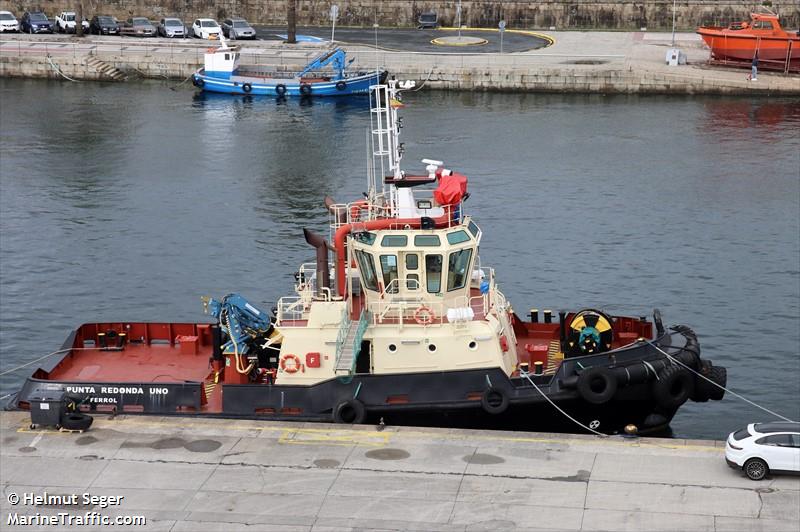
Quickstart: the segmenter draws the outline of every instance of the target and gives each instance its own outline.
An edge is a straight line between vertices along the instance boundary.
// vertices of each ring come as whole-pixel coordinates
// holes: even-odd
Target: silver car
[[[157,32],[159,36],[171,38],[187,38],[188,32],[185,26],[181,20],[177,18],[162,18],[157,27]]]
[[[245,19],[239,18],[225,19],[221,25],[223,33],[225,36],[231,39],[256,39],[256,32]]]

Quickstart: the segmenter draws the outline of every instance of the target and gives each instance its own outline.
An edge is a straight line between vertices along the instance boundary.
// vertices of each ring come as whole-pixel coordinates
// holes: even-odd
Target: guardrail
[[[350,68],[356,70],[388,69],[396,71],[425,72],[437,68],[441,69],[502,67],[519,68],[532,67],[547,62],[568,60],[581,61],[595,60],[604,62],[626,59],[625,54],[569,54],[549,53],[546,49],[519,53],[418,52],[365,49],[361,45],[347,48],[347,55],[354,60]],[[217,42],[207,41],[200,43],[196,41],[186,42],[162,39],[142,41],[138,39],[127,38],[94,39],[89,41],[73,42],[52,39],[34,40],[16,38],[0,40],[0,55],[23,55],[79,56],[91,54],[101,59],[112,57],[116,59],[132,55],[151,57],[155,60],[169,57],[171,61],[183,59],[198,64],[203,63],[203,55],[208,48],[218,46]],[[286,49],[276,42],[275,46],[241,46],[242,65],[297,66],[305,65],[327,47],[322,46],[302,49]]]

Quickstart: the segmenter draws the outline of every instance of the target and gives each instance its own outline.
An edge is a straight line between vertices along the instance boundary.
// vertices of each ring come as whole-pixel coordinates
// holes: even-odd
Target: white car
[[[0,11],[0,32],[19,32],[19,23],[12,13],[8,11]]]
[[[222,31],[220,26],[215,20],[206,18],[201,18],[195,20],[192,26],[192,30],[194,37],[205,39],[218,39]]]
[[[766,423],[750,424],[745,428],[730,434],[726,442],[726,462],[733,468],[741,468],[751,480],[760,480],[764,478],[771,472],[800,472],[800,422],[772,422]]]

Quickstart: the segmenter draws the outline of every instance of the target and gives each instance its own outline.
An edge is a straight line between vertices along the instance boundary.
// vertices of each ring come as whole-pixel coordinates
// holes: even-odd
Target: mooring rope
[[[538,392],[555,408],[561,413],[572,421],[578,425],[591,432],[603,438],[608,437],[608,435],[597,431],[585,425],[571,416],[558,406],[545,394],[541,390],[534,382],[530,377],[528,372],[520,370],[520,375],[528,380],[536,390]]]
[[[79,82],[81,81],[77,80],[71,78],[63,73],[59,68],[52,60],[50,55],[48,54],[46,58],[51,67],[54,69],[56,73],[68,80],[72,82]]]
[[[170,90],[174,91],[179,87],[185,83],[190,79],[191,79],[194,74],[194,72],[192,73],[182,81],[176,85],[172,87],[170,87]]]
[[[104,348],[96,347],[91,347],[87,348],[67,348],[58,350],[43,356],[27,363],[18,366],[4,372],[0,373],[0,376],[4,376],[8,374],[29,366],[56,354],[72,351],[85,350],[99,350]]]
[[[410,92],[415,92],[421,90],[424,86],[429,80],[435,67],[436,66],[432,67],[431,68],[425,80],[423,80],[421,84],[417,87],[413,89],[410,90]]]
[[[701,378],[717,387],[734,396],[776,417],[788,422],[794,422],[790,419],[764,407],[748,399],[717,383],[701,374],[671,355],[649,340],[645,341],[658,351],[666,356],[672,361],[682,366]]]

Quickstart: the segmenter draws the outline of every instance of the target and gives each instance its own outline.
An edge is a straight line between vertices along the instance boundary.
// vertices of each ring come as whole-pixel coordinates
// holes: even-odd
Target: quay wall
[[[667,30],[672,28],[673,2],[668,0],[462,0],[462,24],[477,27],[496,27],[501,18],[506,20],[509,28],[526,29],[559,29]],[[166,16],[177,16],[187,21],[201,16],[222,19],[233,16],[243,16],[253,24],[282,25],[286,23],[286,0],[192,0],[83,0],[84,17],[102,13],[122,20],[132,15],[146,16],[154,20]],[[328,12],[332,3],[336,3],[340,9],[338,24],[346,26],[371,27],[376,21],[383,27],[414,27],[420,13],[432,10],[437,12],[443,26],[454,26],[457,20],[456,1],[377,0],[297,0],[297,25],[325,26],[330,24]],[[689,30],[701,25],[723,24],[748,18],[756,3],[730,0],[677,1],[675,22],[678,29]],[[63,10],[75,10],[78,0],[0,0],[0,10],[10,10],[19,16],[26,10],[41,9],[51,17]],[[765,3],[781,16],[783,24],[790,29],[800,27],[800,0],[772,0]]]
[[[744,75],[732,76],[712,71],[702,72],[633,68],[623,63],[603,65],[585,65],[529,62],[526,58],[507,58],[508,63],[497,57],[467,59],[454,57],[444,62],[441,57],[432,60],[424,56],[399,54],[388,58],[383,64],[399,79],[412,79],[425,84],[426,89],[481,91],[652,94],[733,94],[800,95],[800,78],[776,76],[769,80],[765,77],[759,85],[747,83]],[[0,55],[0,76],[15,77],[113,81],[107,69],[115,69],[130,79],[143,78],[168,79],[188,85],[188,77],[202,65],[202,48],[195,52],[178,54],[139,52],[63,55]],[[316,51],[296,54],[273,50],[264,55],[244,58],[242,65],[252,64],[278,71],[298,71]],[[351,51],[351,55],[359,57],[359,51]]]

